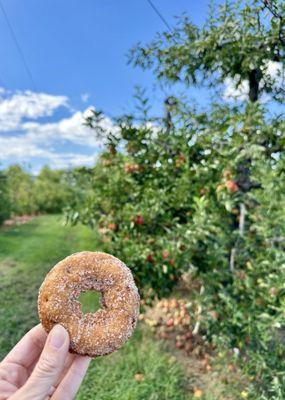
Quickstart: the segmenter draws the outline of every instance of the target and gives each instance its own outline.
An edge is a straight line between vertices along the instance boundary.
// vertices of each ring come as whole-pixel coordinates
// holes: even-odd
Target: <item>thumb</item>
[[[55,325],[49,334],[44,348],[38,362],[35,367],[30,377],[26,383],[20,390],[23,391],[21,399],[29,398],[35,400],[42,400],[46,398],[50,389],[58,380],[64,367],[64,364],[68,353],[69,343],[69,336],[67,331],[60,325]]]

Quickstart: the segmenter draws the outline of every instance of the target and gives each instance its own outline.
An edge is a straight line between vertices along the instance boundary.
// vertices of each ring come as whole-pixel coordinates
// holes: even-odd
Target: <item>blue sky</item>
[[[90,93],[90,101],[113,114],[120,112],[129,105],[135,84],[149,85],[152,75],[126,65],[126,55],[129,48],[138,41],[146,42],[152,39],[155,33],[166,28],[145,0],[125,0],[121,1],[111,0],[100,1],[96,0],[41,0],[2,0],[26,57],[39,91],[47,93],[67,96],[75,107],[82,107],[81,94]],[[33,89],[23,67],[2,14],[0,12],[0,33],[1,37],[0,56],[0,80],[10,89],[20,90]],[[153,0],[170,24],[175,24],[174,16],[179,15],[184,11],[188,12],[196,23],[201,23],[207,11],[207,0],[194,1],[184,0]]]
[[[81,128],[83,112],[93,106],[112,116],[120,114],[130,109],[133,103],[132,98],[136,83],[149,88],[154,107],[158,109],[164,95],[153,89],[153,78],[151,72],[144,72],[127,65],[126,53],[138,41],[147,42],[159,31],[166,28],[146,0],[133,1],[129,0],[118,1],[114,0],[67,0],[2,0],[34,79],[37,88],[33,87],[24,67],[3,15],[0,10],[0,143],[0,168],[18,162],[36,173],[42,165],[47,164],[53,167],[69,167],[82,164],[92,164],[100,144],[92,138],[92,134]],[[175,17],[185,11],[189,13],[196,23],[201,23],[206,13],[207,1],[172,0],[165,1],[153,0],[170,24],[175,24]]]
[[[133,104],[134,86],[138,84],[148,88],[150,97],[157,113],[165,94],[153,87],[154,80],[151,72],[145,72],[127,65],[127,52],[138,41],[147,42],[152,39],[157,31],[165,30],[165,27],[146,0],[103,0],[1,0],[12,24],[34,79],[36,87],[31,84],[3,15],[0,11],[0,168],[16,162],[24,165],[35,173],[41,166],[47,164],[55,168],[70,167],[83,164],[91,165],[96,154],[100,149],[100,144],[82,124],[83,116],[90,106],[103,110],[107,116],[115,116],[131,109]],[[207,0],[194,1],[184,0],[152,0],[170,24],[175,24],[175,17],[186,11],[194,22],[201,25],[207,13]],[[203,102],[204,93],[196,90],[192,93],[199,102]],[[112,125],[111,120],[106,116],[106,124]]]

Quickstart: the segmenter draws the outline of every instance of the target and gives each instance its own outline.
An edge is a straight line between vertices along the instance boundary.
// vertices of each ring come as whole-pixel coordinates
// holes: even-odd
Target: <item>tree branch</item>
[[[239,228],[239,233],[242,238],[244,234],[245,219],[246,211],[246,209],[244,203],[241,203],[240,207],[240,211]]]
[[[236,248],[232,248],[231,250],[230,257],[230,271],[233,272],[234,270],[235,256],[236,252]]]
[[[279,34],[278,32],[279,39],[283,46],[285,46],[285,33],[284,36],[282,31],[284,27],[284,20],[283,16],[279,13],[277,8],[272,2],[272,0],[263,0],[264,7],[269,10],[269,11],[273,16],[274,17],[279,20]]]

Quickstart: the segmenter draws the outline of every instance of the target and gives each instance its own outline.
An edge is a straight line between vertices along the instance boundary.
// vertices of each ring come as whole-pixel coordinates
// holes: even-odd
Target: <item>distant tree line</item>
[[[10,217],[27,214],[29,215],[39,213],[57,213],[62,211],[65,204],[71,201],[72,193],[73,189],[68,177],[69,172],[61,170],[53,170],[46,166],[42,168],[38,175],[32,175],[19,165],[13,165],[0,172],[0,223]]]

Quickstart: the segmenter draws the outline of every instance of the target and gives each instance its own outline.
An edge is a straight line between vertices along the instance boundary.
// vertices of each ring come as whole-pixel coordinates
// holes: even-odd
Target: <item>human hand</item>
[[[55,325],[48,336],[41,325],[37,325],[26,334],[3,360],[0,364],[0,400],[44,400],[48,399],[55,400],[73,400],[84,377],[91,358],[71,354],[68,352],[70,340],[67,331],[60,325]]]

